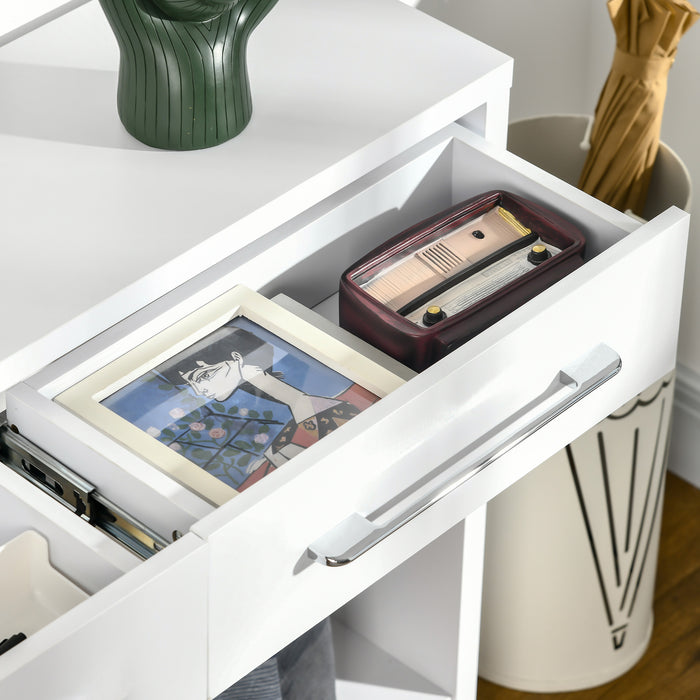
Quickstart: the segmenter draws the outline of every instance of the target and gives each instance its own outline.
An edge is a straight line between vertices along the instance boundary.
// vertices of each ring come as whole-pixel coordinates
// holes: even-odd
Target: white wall
[[[439,19],[479,39],[515,58],[514,79],[511,95],[511,119],[517,119],[526,116],[556,112],[580,112],[589,110],[586,70],[581,70],[584,60],[589,54],[589,31],[591,20],[589,4],[580,0],[538,0],[532,3],[525,0],[490,0],[484,3],[464,0],[414,0],[411,4]]]

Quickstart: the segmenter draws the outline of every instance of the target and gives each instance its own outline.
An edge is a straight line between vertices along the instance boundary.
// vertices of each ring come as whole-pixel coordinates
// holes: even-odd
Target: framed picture
[[[401,378],[263,296],[240,285],[212,301],[57,395],[55,400],[214,504],[222,503],[281,466],[403,383]]]

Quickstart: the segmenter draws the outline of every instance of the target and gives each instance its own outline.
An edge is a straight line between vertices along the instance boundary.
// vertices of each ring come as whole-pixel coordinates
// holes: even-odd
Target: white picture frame
[[[54,397],[55,401],[216,506],[222,504],[263,476],[258,470],[269,473],[359,412],[403,384],[405,379],[258,293],[238,285],[88,375]],[[217,351],[222,359],[215,363],[199,358]],[[285,367],[295,378],[279,377],[276,367]],[[240,354],[241,343],[249,349]]]

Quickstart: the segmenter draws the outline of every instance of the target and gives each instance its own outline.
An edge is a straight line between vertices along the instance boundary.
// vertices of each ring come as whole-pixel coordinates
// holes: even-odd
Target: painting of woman
[[[380,398],[247,318],[238,316],[101,402],[110,409],[240,492],[342,425]]]

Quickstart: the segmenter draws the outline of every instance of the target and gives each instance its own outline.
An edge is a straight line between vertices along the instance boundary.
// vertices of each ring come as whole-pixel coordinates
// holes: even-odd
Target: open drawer
[[[183,653],[199,643],[188,664],[207,664],[207,692],[211,698],[308,628],[361,593],[674,366],[688,222],[686,213],[673,209],[642,225],[453,124],[320,202],[79,347],[7,392],[7,418],[22,434],[95,485],[100,492],[166,538],[175,530],[189,534],[116,580],[54,624],[74,628],[82,606],[97,610],[103,593],[115,615],[122,608],[138,617],[140,596],[153,596],[154,624],[184,615],[192,624],[186,645],[175,632],[148,630]],[[579,224],[587,238],[586,264],[376,403],[341,428],[217,509],[56,403],[55,395],[239,283],[273,297],[281,293],[323,314],[330,329],[338,310],[335,296],[340,273],[363,254],[412,223],[468,197],[492,189],[505,189],[540,203]],[[459,485],[342,567],[321,566],[308,551],[347,540],[338,525],[374,513],[383,524],[418,498],[412,486],[445,469],[468,474]],[[523,433],[510,434],[508,417],[521,418],[550,385],[603,344],[605,365],[622,365],[615,375],[563,411],[545,412]],[[94,648],[90,636],[76,636],[66,667],[81,668],[86,658],[95,674],[115,663],[114,656]],[[121,643],[146,658],[154,653],[153,638],[141,633]],[[186,697],[180,688],[171,695],[159,688],[148,697]],[[482,440],[496,429],[499,434],[484,454]],[[368,349],[339,330],[331,330],[359,349]],[[499,453],[500,438],[513,440],[512,449]],[[41,657],[19,657],[31,670]],[[51,638],[65,654],[59,635]],[[99,611],[91,624],[101,626]]]
[[[0,469],[0,543],[16,542],[30,534],[47,543],[51,572],[59,572],[63,586],[76,587],[88,598],[70,608],[74,601],[63,602],[54,581],[39,573],[41,560],[32,562],[24,587],[17,585],[13,595],[4,596],[2,611],[2,638],[22,632],[27,638],[0,656],[0,696],[10,698],[108,698],[112,700],[134,697],[205,697],[207,568],[206,545],[192,533],[185,536],[158,557],[144,563],[7,468]],[[21,575],[19,568],[3,560],[3,589],[11,587],[8,580]],[[8,628],[12,618],[26,622],[29,627]]]

